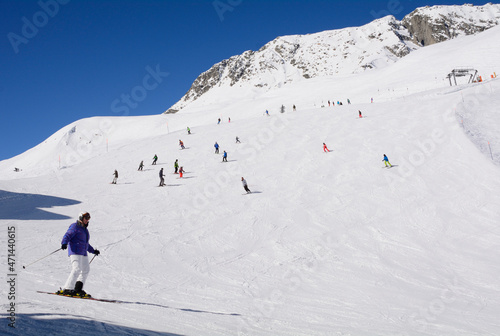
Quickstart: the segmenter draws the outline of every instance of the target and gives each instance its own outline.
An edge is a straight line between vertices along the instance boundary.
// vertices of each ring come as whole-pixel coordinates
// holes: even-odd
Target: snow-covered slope
[[[0,257],[7,263],[7,227],[16,227],[16,299],[9,299],[5,277],[0,292],[2,312],[1,335],[20,335],[100,335],[495,335],[499,331],[498,314],[500,307],[498,250],[500,246],[500,138],[498,134],[500,82],[487,76],[499,69],[499,27],[487,31],[420,49],[391,66],[361,74],[332,78],[316,78],[292,84],[254,99],[252,90],[241,88],[241,99],[229,103],[223,88],[219,88],[221,105],[212,92],[212,104],[194,103],[178,114],[128,118],[92,118],[74,122],[25,154],[0,162],[0,219],[4,230]],[[96,297],[121,299],[119,304],[86,301],[39,294],[35,290],[53,291],[62,286],[69,272],[69,261],[62,251],[25,268],[21,268],[59,248],[62,235],[81,210],[91,211],[91,244],[102,252],[93,262],[85,289]],[[444,76],[456,65],[476,66],[488,82],[450,87]],[[7,310],[15,301],[17,330],[7,327]],[[216,140],[229,154],[229,162],[223,163],[212,147]],[[182,180],[172,173],[176,158],[187,172]],[[167,187],[158,188],[158,169],[165,168]],[[245,196],[240,179],[245,176],[253,193]],[[387,154],[394,168],[383,168],[382,155]],[[110,184],[114,168],[120,172],[117,186]],[[344,105],[328,106],[327,101],[343,100]],[[158,166],[150,166],[154,153],[159,156]],[[177,140],[182,139],[188,149],[180,150]],[[145,170],[137,171],[140,160],[145,160]],[[322,152],[323,141],[333,152]],[[277,112],[282,103],[286,105],[286,113]],[[493,160],[484,142],[491,143]],[[357,118],[360,109],[365,118]]]
[[[281,88],[287,84],[299,82],[318,77],[332,77],[364,72],[371,69],[379,69],[392,64],[421,47],[461,36],[474,34],[495,26],[500,22],[500,4],[487,4],[483,6],[464,5],[460,6],[438,6],[419,8],[400,21],[391,16],[378,19],[361,27],[353,27],[305,35],[296,35],[279,37],[265,45],[259,51],[247,51],[241,55],[234,56],[216,64],[198,77],[184,97],[165,112],[175,113],[203,97],[206,103],[208,93],[218,88],[233,88],[230,95],[232,99],[245,97],[240,95],[239,88],[243,87],[245,92],[252,91],[255,96]]]

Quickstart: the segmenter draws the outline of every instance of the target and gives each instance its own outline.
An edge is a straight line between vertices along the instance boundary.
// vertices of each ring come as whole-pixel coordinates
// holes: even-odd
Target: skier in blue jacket
[[[76,222],[70,225],[61,242],[61,247],[63,250],[68,249],[72,270],[64,286],[63,290],[57,292],[57,294],[86,297],[91,297],[83,291],[83,286],[90,270],[88,256],[87,252],[95,254],[96,256],[100,254],[99,250],[93,248],[89,243],[90,235],[87,228],[91,217],[88,212],[82,212]]]
[[[385,165],[385,167],[392,167],[391,163],[389,161],[388,156],[387,158],[386,154],[383,155],[383,160],[381,161],[384,161]]]

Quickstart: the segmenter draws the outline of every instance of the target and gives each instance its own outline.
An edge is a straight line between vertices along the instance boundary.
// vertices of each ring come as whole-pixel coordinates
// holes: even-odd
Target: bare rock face
[[[419,48],[460,36],[474,34],[497,25],[500,21],[500,5],[487,4],[483,6],[464,5],[460,6],[438,6],[418,8],[400,21],[391,16],[378,19],[364,26],[327,31],[314,34],[285,36],[279,37],[265,45],[257,51],[248,51],[217,63],[197,78],[187,93],[165,113],[175,113],[217,87],[247,86],[261,90],[267,90],[293,82],[321,76],[331,76],[357,73],[393,64],[413,51]]]
[[[460,36],[474,34],[485,30],[494,26],[498,25],[500,18],[500,10],[498,5],[488,4],[484,6],[474,6],[470,5],[456,6],[436,6],[419,8],[406,16],[402,21],[403,26],[408,30],[412,37],[413,42],[422,46],[426,46]]]

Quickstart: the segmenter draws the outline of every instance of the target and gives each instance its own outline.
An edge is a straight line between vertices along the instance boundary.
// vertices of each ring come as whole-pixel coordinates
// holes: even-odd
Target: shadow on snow
[[[126,301],[116,300],[115,304],[116,303],[125,304],[144,305],[157,307],[182,311],[196,313],[200,313],[216,315],[235,316],[241,316],[240,314],[236,313],[232,313],[216,312],[201,310],[186,308],[180,308],[174,307],[158,304],[153,303],[141,302]]]
[[[151,336],[155,335],[170,336],[182,336],[179,334],[164,332],[160,332],[117,325],[106,322],[92,320],[85,316],[72,315],[68,314],[59,314],[39,313],[37,314],[16,314],[15,328],[9,327],[5,314],[0,314],[3,323],[1,323],[0,330],[0,335],[21,335],[25,336],[38,335],[73,335],[78,336],[84,334],[88,336],[101,335],[138,335]]]
[[[49,208],[59,206],[67,206],[81,203],[80,201],[64,198],[52,196],[36,194],[19,193],[0,190],[0,220],[4,220],[8,219],[15,220],[50,220],[71,219],[70,217],[50,212],[40,209],[41,208]]]

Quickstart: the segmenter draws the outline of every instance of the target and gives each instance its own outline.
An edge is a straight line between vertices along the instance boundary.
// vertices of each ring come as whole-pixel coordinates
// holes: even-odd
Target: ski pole
[[[60,248],[47,255],[29,264],[25,266],[23,266],[23,269],[27,268],[26,267],[31,265],[51,255],[57,252],[63,248]]]
[[[92,263],[92,262],[96,256],[97,255],[94,255],[90,262],[89,263],[89,264]]]

